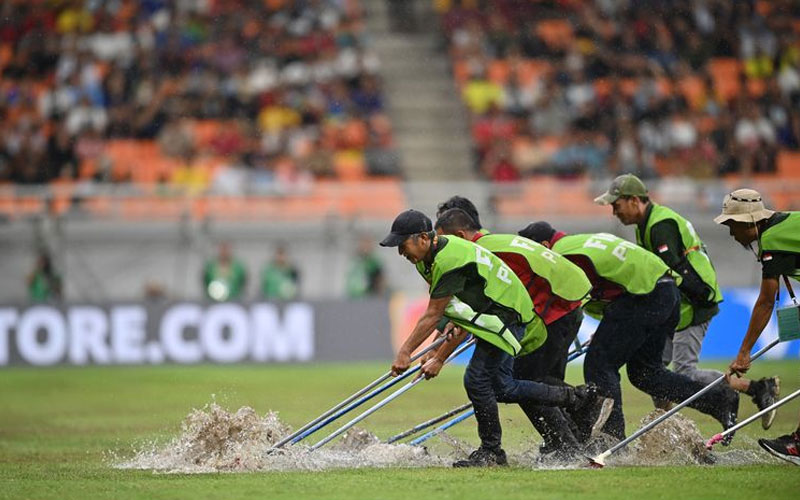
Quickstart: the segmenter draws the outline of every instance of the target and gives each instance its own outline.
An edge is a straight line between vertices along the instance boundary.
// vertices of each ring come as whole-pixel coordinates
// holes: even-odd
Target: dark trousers
[[[705,385],[665,369],[661,358],[666,338],[674,331],[679,319],[680,293],[672,280],[659,282],[650,294],[640,296],[628,294],[616,300],[605,309],[603,319],[593,337],[584,364],[585,382],[597,384],[600,393],[615,400],[613,410],[604,428],[605,432],[619,439],[625,438],[625,429],[619,371],[622,366],[626,365],[628,377],[634,386],[653,397],[676,402],[680,402],[702,389]],[[727,399],[724,387],[718,387],[688,405],[706,414],[718,413],[725,406]]]
[[[475,349],[464,374],[464,385],[468,396],[473,405],[478,426],[478,431],[482,448],[495,449],[500,447],[502,434],[497,403],[515,403],[530,402],[538,405],[555,406],[566,404],[569,395],[565,387],[553,386],[533,381],[516,379],[513,375],[514,359],[510,355],[486,341],[477,338]],[[524,326],[517,325],[510,328],[518,339],[522,337]]]
[[[538,381],[553,385],[563,385],[569,350],[578,333],[583,317],[582,309],[578,308],[547,326],[547,341],[531,354],[514,359],[514,379]],[[578,442],[570,428],[570,423],[560,408],[552,406],[543,406],[530,401],[522,401],[519,405],[534,427],[544,439],[546,446],[560,448],[577,446]]]

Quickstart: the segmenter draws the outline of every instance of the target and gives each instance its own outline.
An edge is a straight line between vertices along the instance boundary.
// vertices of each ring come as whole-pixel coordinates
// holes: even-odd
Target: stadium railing
[[[130,184],[53,184],[40,186],[0,185],[0,220],[13,221],[44,215],[106,219],[139,220],[181,219],[258,220],[321,220],[329,217],[389,220],[413,203],[424,209],[430,208],[421,199],[433,203],[457,193],[476,193],[476,203],[487,208],[499,217],[519,218],[556,213],[565,216],[586,217],[598,214],[592,199],[607,188],[610,179],[561,179],[550,176],[534,176],[514,183],[460,182],[404,182],[394,178],[364,180],[355,182],[337,181],[317,181],[308,185],[261,192],[251,191],[238,195],[207,193],[193,195],[167,185],[146,186]],[[716,211],[726,193],[745,185],[761,191],[768,205],[777,210],[800,210],[800,154],[794,153],[778,162],[786,174],[780,177],[772,175],[732,176],[711,180],[698,180],[687,178],[667,178],[647,182],[654,200],[668,204],[674,208],[702,213]]]

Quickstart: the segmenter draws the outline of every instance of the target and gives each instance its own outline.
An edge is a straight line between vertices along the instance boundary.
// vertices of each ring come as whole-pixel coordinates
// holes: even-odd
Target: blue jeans
[[[502,434],[497,403],[520,403],[529,402],[546,406],[557,406],[567,404],[569,395],[567,387],[553,386],[528,380],[515,379],[513,375],[514,359],[510,355],[486,341],[477,338],[475,349],[464,375],[464,385],[468,396],[473,405],[478,426],[478,432],[481,442],[481,447],[494,450],[500,447]],[[524,325],[513,325],[509,328],[517,338],[521,339],[525,329]]]
[[[655,398],[676,402],[681,402],[705,387],[706,385],[666,369],[661,359],[666,339],[674,330],[679,320],[680,293],[672,280],[657,283],[653,292],[646,295],[624,295],[606,307],[603,318],[592,339],[584,364],[585,382],[597,384],[600,393],[615,400],[613,410],[603,430],[607,433],[620,439],[625,437],[625,429],[619,371],[625,364],[629,379],[634,386]],[[726,405],[729,389],[723,386],[715,388],[693,402],[689,406],[707,414],[719,413]]]

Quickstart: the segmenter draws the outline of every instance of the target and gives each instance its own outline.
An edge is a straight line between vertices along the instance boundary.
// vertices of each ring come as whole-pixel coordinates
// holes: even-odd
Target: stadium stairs
[[[365,3],[368,13],[367,29],[381,63],[389,114],[395,129],[396,144],[401,155],[405,178],[409,181],[407,194],[410,205],[428,211],[433,209],[438,201],[450,195],[441,190],[436,181],[468,181],[476,178],[472,167],[469,130],[469,117],[459,97],[446,54],[439,49],[439,38],[436,25],[436,16],[429,2],[416,2],[418,29],[413,32],[394,33],[386,1],[373,0]],[[482,200],[486,194],[462,193],[467,196],[471,194]]]

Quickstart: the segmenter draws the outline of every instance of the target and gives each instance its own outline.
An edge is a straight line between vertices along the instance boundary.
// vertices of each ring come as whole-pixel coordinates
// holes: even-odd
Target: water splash
[[[712,452],[706,449],[705,444],[706,439],[702,436],[694,421],[678,413],[656,426],[625,449],[621,450],[607,460],[607,464],[626,466],[670,466],[693,465],[719,465],[728,466],[764,463],[769,461],[768,455],[760,450],[753,439],[739,438],[734,449],[726,449],[719,446]],[[641,419],[639,429],[664,414],[664,410],[656,409]]]
[[[261,416],[250,407],[243,407],[232,413],[213,402],[200,409],[193,409],[182,422],[180,434],[167,442],[149,443],[135,452],[132,458],[120,460],[118,452],[109,452],[107,456],[113,467],[124,469],[144,469],[164,473],[195,473],[285,471],[295,470],[314,471],[337,468],[384,467],[449,467],[453,461],[467,457],[473,446],[444,432],[436,438],[446,451],[438,455],[423,447],[404,444],[384,444],[371,432],[355,427],[345,433],[340,440],[326,447],[312,452],[309,446],[301,443],[268,453],[273,444],[292,431],[273,411]],[[703,438],[692,420],[677,414],[650,431],[629,447],[618,452],[608,459],[609,465],[628,466],[650,466],[710,464]],[[538,447],[529,442],[522,450],[509,454],[509,463],[514,466],[538,469],[574,469],[587,465],[581,457],[573,461],[557,462],[539,457]],[[714,453],[718,465],[728,466],[769,462],[771,457],[759,450],[753,439],[743,438],[735,449]],[[587,455],[593,456],[611,447],[616,441],[609,436],[600,435],[587,447]],[[640,425],[645,425],[662,414],[663,410],[655,410],[642,419]]]
[[[362,429],[354,428],[347,432],[339,442],[327,449],[312,451],[305,445],[289,446],[272,453],[266,453],[281,437],[291,432],[290,427],[281,421],[273,411],[261,417],[251,407],[243,407],[232,414],[214,402],[200,409],[193,410],[182,423],[180,435],[164,444],[151,443],[143,447],[129,460],[115,461],[114,467],[125,469],[145,469],[169,473],[193,473],[304,470],[320,470],[334,468],[384,467],[425,467],[450,465],[448,460],[427,453],[425,448],[406,445],[389,445],[380,443],[377,437]]]

